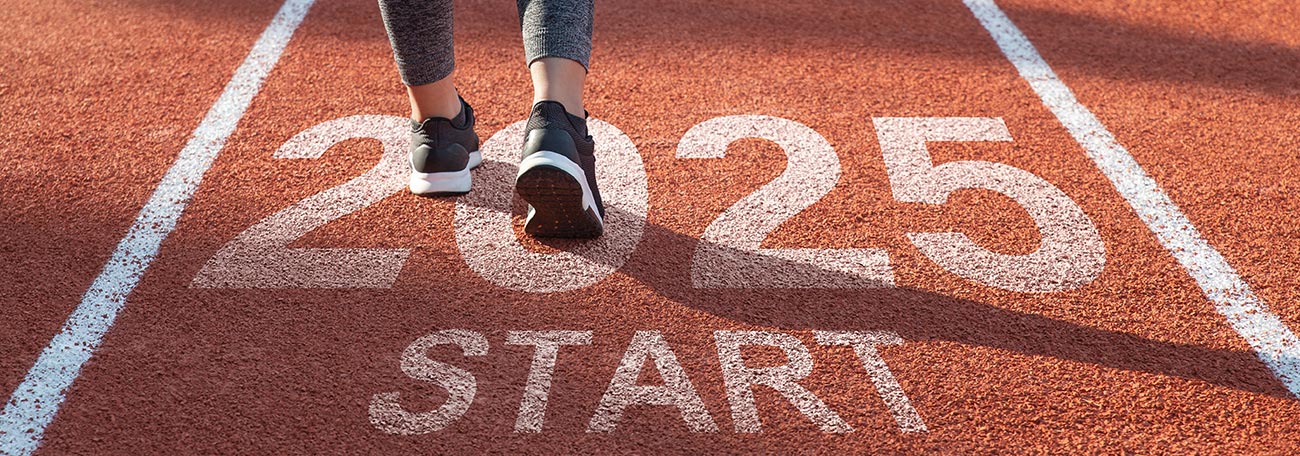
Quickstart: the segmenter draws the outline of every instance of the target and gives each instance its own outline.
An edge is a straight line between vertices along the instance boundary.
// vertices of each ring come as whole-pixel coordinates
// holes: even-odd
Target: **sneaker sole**
[[[539,151],[528,156],[520,165],[520,171],[516,179],[516,193],[530,205],[525,224],[525,233],[537,237],[574,238],[594,238],[603,234],[603,221],[596,207],[583,170],[565,156],[547,151]]]
[[[456,171],[429,173],[412,172],[409,179],[409,188],[412,193],[420,195],[448,195],[463,194],[470,191],[472,184],[471,170],[481,164],[481,154],[478,150],[470,153],[465,169]]]

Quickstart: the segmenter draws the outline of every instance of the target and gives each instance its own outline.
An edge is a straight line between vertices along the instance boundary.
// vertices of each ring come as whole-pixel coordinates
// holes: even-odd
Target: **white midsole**
[[[414,194],[470,192],[472,183],[471,170],[481,164],[481,154],[478,150],[469,154],[469,159],[464,170],[432,173],[411,172],[409,180],[409,189]]]
[[[582,210],[589,210],[596,215],[598,221],[603,224],[603,219],[595,208],[595,200],[587,181],[586,174],[578,164],[561,154],[549,151],[539,151],[531,154],[520,162],[517,178],[533,168],[540,166],[550,166],[561,170],[568,174],[579,183],[582,190]],[[525,223],[531,220],[536,211],[530,206],[527,218]]]

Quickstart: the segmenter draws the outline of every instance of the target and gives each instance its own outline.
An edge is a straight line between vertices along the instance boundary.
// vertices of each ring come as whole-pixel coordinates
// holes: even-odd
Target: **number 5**
[[[983,249],[963,233],[908,233],[908,237],[922,253],[946,269],[966,279],[1009,290],[1024,292],[1049,292],[1075,289],[1087,284],[1098,276],[1105,263],[1104,247],[1093,223],[1074,201],[1054,185],[1027,171],[1003,164],[983,161],[960,161],[934,165],[926,146],[926,141],[1011,141],[1012,137],[1001,118],[874,118],[874,122],[894,196],[899,201],[944,205],[952,192],[962,189],[984,189],[998,192],[1015,200],[1030,214],[1041,234],[1041,243],[1037,251],[1026,255],[1006,255]]]

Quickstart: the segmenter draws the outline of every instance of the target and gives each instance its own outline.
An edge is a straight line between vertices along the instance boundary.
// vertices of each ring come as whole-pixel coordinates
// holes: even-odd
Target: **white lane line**
[[[992,0],[964,0],[965,4],[992,36],[1003,53],[1121,194],[1162,244],[1182,265],[1237,333],[1243,337],[1256,353],[1293,395],[1300,397],[1300,341],[1293,332],[1251,289],[1215,248],[1209,245],[1175,204],[1096,117],[1076,99],[1073,93],[1057,76],[1028,39]]]
[[[208,170],[281,54],[314,0],[286,0],[199,125],[153,193],[99,275],[85,293],[81,302],[41,354],[0,413],[0,454],[25,455],[32,453],[39,445],[45,429],[55,416],[67,389],[78,376],[83,365],[88,361],[157,253],[161,243],[175,227],[178,219]]]

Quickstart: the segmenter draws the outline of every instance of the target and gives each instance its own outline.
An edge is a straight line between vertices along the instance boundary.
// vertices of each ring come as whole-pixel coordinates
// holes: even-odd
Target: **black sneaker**
[[[410,140],[410,163],[412,170],[409,182],[410,192],[417,194],[456,194],[468,192],[472,186],[470,170],[480,164],[479,139],[474,130],[475,118],[472,108],[461,98],[462,111],[454,119],[431,118],[419,123],[412,121]]]
[[[530,205],[525,224],[525,232],[536,237],[591,238],[600,236],[603,231],[604,208],[597,187],[595,173],[594,141],[587,131],[585,119],[569,114],[561,103],[553,101],[541,101],[534,105],[527,124],[525,141],[516,182],[516,192]]]

